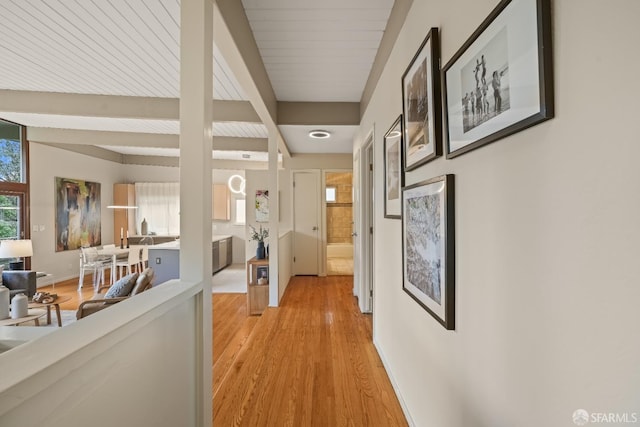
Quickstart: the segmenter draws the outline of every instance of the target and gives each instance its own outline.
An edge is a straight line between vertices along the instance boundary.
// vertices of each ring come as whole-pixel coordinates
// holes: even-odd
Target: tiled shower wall
[[[336,187],[336,203],[326,203],[327,221],[327,243],[352,243],[352,237],[351,235],[353,227],[352,223],[353,219],[352,204],[352,173],[326,173],[326,187]]]

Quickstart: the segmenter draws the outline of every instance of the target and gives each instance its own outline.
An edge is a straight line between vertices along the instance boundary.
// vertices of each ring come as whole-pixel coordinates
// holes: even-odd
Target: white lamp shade
[[[33,256],[32,240],[2,240],[0,243],[0,258],[12,258],[29,257]]]

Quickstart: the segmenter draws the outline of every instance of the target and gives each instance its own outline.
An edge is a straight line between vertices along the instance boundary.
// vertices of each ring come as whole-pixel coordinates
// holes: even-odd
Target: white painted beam
[[[142,97],[45,92],[0,90],[0,111],[36,114],[49,114],[75,116],[167,120],[179,120],[179,99],[169,98]],[[235,121],[239,122],[260,123],[260,119],[249,101],[212,100],[212,122],[228,122]]]
[[[212,270],[212,188],[211,155],[213,147],[212,110],[211,95],[213,91],[213,0],[181,0],[180,5],[180,127],[180,253],[179,260],[181,281],[202,284],[194,309],[198,326],[195,337],[196,349],[196,374],[193,392],[184,391],[194,398],[195,419],[193,425],[208,427],[212,426],[212,326],[211,280]],[[186,420],[185,425],[191,424]]]
[[[27,131],[27,141],[51,144],[80,145],[117,146],[163,148],[179,148],[179,135],[120,132],[81,130],[29,127]],[[213,149],[224,151],[244,151],[267,152],[267,138],[221,137],[213,137]]]
[[[290,157],[290,152],[277,126],[277,101],[252,32],[250,25],[241,2],[236,0],[217,0],[214,4],[214,36],[217,46],[230,67],[239,83],[248,97],[256,112],[266,127],[269,135],[274,135],[278,142],[278,149],[285,158]]]
[[[360,103],[334,102],[278,102],[278,125],[316,125],[320,126],[343,125],[360,126]]]

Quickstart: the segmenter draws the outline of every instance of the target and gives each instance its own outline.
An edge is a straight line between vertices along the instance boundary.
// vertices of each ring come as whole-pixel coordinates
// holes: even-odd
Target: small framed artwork
[[[258,284],[264,284],[268,283],[269,277],[269,267],[267,266],[257,266],[256,273],[256,280]]]
[[[269,222],[269,190],[256,190],[255,199],[255,218],[256,222]]]
[[[403,138],[402,125],[402,115],[400,115],[387,132],[384,137],[384,171],[385,189],[384,212],[385,218],[390,218],[401,219],[401,214],[400,192],[403,186],[402,155],[402,142]]]
[[[550,0],[502,0],[499,4],[443,68],[442,77],[444,97],[446,157],[452,158],[552,118],[554,114],[553,93]]]
[[[403,280],[403,290],[408,294],[448,330],[455,329],[455,267],[454,256],[455,252],[454,205],[454,175],[444,175],[403,188],[402,195]]]
[[[440,73],[439,69],[440,55],[438,28],[431,28],[429,32],[402,77],[403,116],[403,127],[404,135],[403,142],[404,170],[409,171],[437,157],[442,154],[441,135],[441,116]]]

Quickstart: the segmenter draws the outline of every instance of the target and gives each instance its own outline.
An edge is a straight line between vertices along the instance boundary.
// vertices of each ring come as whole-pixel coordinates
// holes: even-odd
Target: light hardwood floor
[[[371,316],[361,314],[352,293],[352,276],[313,277],[293,277],[279,308],[267,308],[262,316],[246,316],[246,294],[216,294],[212,295],[213,311],[213,421],[215,426],[407,426],[406,422],[387,375],[372,342]],[[71,295],[74,299],[62,305],[62,309],[75,309],[80,302],[91,297],[93,288],[88,286],[78,293],[76,280],[56,284],[55,292],[62,295]],[[49,286],[40,290],[52,291]]]

